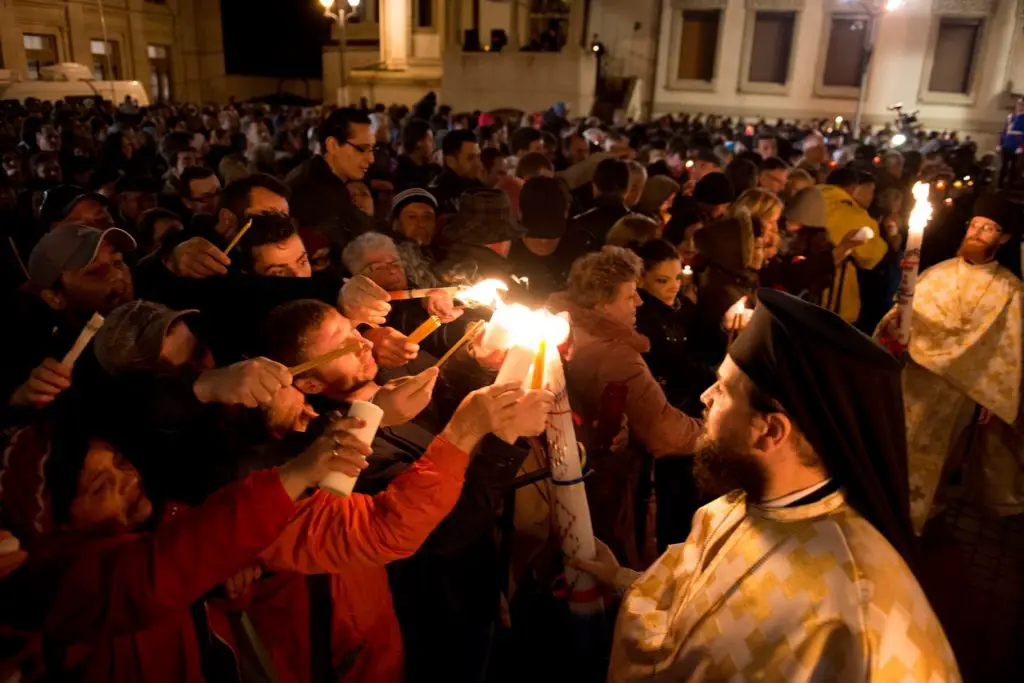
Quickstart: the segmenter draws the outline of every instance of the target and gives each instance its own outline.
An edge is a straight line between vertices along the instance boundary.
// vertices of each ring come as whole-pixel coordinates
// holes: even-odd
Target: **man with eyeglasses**
[[[1024,513],[1024,473],[1020,466],[1024,445],[1020,432],[1021,385],[1024,374],[1020,264],[1021,209],[1000,192],[979,197],[956,257],[939,263],[922,273],[916,284],[908,350],[910,359],[902,375],[906,416],[911,514],[916,533],[921,534],[928,519],[942,507],[950,462],[963,467],[976,502],[997,515]],[[897,319],[895,308],[883,320],[878,333],[889,347],[902,350],[894,341]]]
[[[356,207],[346,187],[349,182],[362,180],[373,161],[374,137],[369,116],[364,112],[351,107],[333,111],[317,131],[321,153],[295,169],[286,180],[292,191],[291,205],[292,213],[300,225],[314,226],[330,238],[335,250],[339,252],[354,237],[373,229],[373,220]]]

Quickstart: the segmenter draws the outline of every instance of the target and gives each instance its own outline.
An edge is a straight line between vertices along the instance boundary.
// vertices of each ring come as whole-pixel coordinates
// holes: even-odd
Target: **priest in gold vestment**
[[[830,681],[886,683],[956,683],[961,677],[943,630],[902,555],[910,554],[911,533],[908,514],[904,432],[899,363],[885,350],[828,311],[779,292],[759,290],[759,304],[750,323],[729,350],[716,384],[704,394],[706,427],[693,469],[699,485],[708,493],[728,492],[697,511],[688,541],[672,547],[643,574],[619,567],[613,555],[602,547],[594,561],[574,564],[625,592],[614,635],[608,681],[615,682],[763,681],[767,683]]]
[[[942,495],[942,485],[953,469],[962,470],[967,495],[989,512],[1006,515],[1024,513],[1024,442],[1015,427],[1019,419],[1023,356],[1022,342],[1021,280],[996,258],[1000,253],[1012,256],[1019,248],[1019,211],[999,193],[980,197],[957,256],[931,267],[919,276],[914,297],[908,363],[902,376],[906,415],[911,515],[916,533],[920,534]],[[888,321],[896,318],[893,310],[880,325],[881,334],[888,334]]]

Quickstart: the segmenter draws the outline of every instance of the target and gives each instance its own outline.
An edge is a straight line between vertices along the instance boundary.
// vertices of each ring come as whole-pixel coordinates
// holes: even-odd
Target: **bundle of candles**
[[[898,294],[898,321],[897,342],[904,348],[908,345],[910,340],[913,299],[919,267],[924,230],[932,216],[933,210],[929,198],[930,187],[927,183],[919,182],[913,186],[912,192],[915,202],[908,221],[909,230],[905,253],[901,264],[902,274]]]

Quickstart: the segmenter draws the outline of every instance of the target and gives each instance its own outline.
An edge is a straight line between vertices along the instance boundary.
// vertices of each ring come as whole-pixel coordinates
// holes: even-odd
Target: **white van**
[[[94,80],[88,67],[75,63],[64,63],[40,68],[41,80],[14,80],[10,70],[0,70],[0,100],[18,100],[22,102],[32,97],[53,102],[61,99],[99,97],[120,105],[128,95],[138,106],[149,106],[149,97],[146,88],[138,81],[118,81]]]

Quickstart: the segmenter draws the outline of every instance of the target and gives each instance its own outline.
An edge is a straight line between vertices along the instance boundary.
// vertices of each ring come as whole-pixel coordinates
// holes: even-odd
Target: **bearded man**
[[[963,465],[967,476],[962,478],[976,503],[1000,515],[1024,513],[1024,472],[1021,467],[1024,440],[1014,426],[1019,424],[1022,371],[1021,279],[999,261],[1014,263],[1019,249],[1020,211],[1000,193],[979,197],[957,256],[927,269],[917,282],[913,305],[908,363],[902,377],[905,398],[911,515],[915,530],[920,535],[942,496],[942,482]],[[892,310],[878,329],[881,337],[891,336],[897,315]]]
[[[701,397],[706,407],[705,428],[693,471],[705,493],[722,496],[697,511],[688,541],[672,547],[643,575],[618,566],[611,554],[600,550],[596,561],[577,563],[580,568],[626,591],[616,624],[608,681],[618,683],[637,681],[756,681],[959,682],[957,664],[940,625],[901,554],[907,555],[910,540],[898,361],[828,310],[779,292],[761,289],[751,322],[729,350],[715,385]]]

